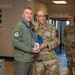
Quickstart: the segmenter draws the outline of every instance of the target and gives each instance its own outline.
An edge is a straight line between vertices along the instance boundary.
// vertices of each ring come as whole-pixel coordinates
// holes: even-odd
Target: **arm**
[[[56,28],[53,26],[52,25],[51,36],[49,36],[53,39],[49,42],[48,43],[49,50],[55,48],[59,43],[57,42],[61,42],[57,39],[56,34]]]
[[[30,49],[29,46],[27,45],[26,44],[22,39],[22,35],[23,37],[21,27],[17,26],[15,26],[12,31],[12,42],[15,48],[17,48],[19,50],[26,52],[32,52],[32,51],[31,47]],[[26,35],[25,34],[25,36],[26,36]]]
[[[22,31],[21,27],[17,26],[14,28],[13,27],[12,34],[12,40],[13,46],[19,50],[24,51],[22,52],[33,53],[37,53],[37,50],[35,50],[29,45],[27,43],[27,40],[23,40],[22,36],[24,36],[22,33]],[[29,41],[29,40],[32,38],[28,37],[29,39],[28,42],[32,43]],[[24,35],[26,36],[28,35]]]
[[[44,36],[45,39],[44,39],[44,43],[41,44],[41,50],[42,48],[49,48],[50,51],[51,49],[55,48],[59,43],[58,44],[59,40],[57,39],[57,37],[56,37],[56,28],[53,25],[52,26],[50,26],[50,28],[48,27],[49,28],[49,31],[46,32],[46,35]],[[47,33],[48,32],[48,34]],[[48,35],[50,35],[48,36]]]

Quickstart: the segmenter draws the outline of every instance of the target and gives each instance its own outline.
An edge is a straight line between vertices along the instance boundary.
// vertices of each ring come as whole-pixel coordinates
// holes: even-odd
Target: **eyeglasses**
[[[45,17],[45,15],[36,15],[39,17]]]

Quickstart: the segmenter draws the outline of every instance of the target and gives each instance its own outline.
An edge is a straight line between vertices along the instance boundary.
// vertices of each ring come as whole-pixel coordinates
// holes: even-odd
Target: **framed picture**
[[[0,14],[0,18],[2,18],[2,14]]]
[[[2,20],[0,20],[0,25],[2,22]]]
[[[37,14],[34,14],[34,20],[36,23],[37,19],[36,18]]]
[[[48,20],[48,15],[46,15],[46,20]]]
[[[0,13],[2,13],[2,9],[0,9]]]

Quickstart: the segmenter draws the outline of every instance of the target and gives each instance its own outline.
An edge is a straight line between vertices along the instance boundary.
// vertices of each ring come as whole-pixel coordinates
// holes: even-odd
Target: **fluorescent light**
[[[67,2],[65,1],[52,1],[53,3],[58,4],[67,4]]]

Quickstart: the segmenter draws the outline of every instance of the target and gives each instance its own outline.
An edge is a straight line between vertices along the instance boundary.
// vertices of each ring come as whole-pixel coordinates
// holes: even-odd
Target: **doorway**
[[[49,24],[53,24],[56,28],[58,31],[58,32],[60,39],[60,44],[57,48],[56,46],[57,51],[56,49],[57,52],[56,53],[60,54],[64,53],[62,54],[65,54],[65,50],[63,46],[63,38],[64,30],[65,26],[69,24],[69,21],[68,23],[67,18],[50,18],[49,20]]]

